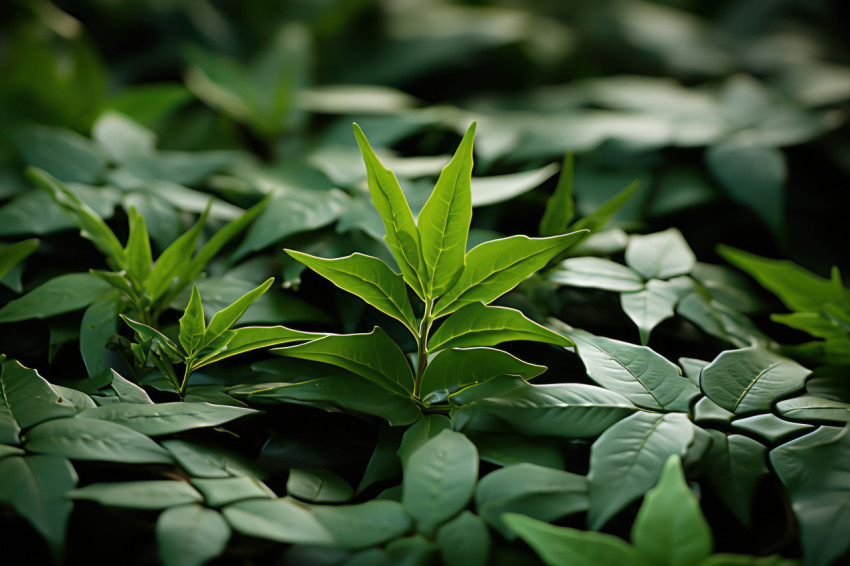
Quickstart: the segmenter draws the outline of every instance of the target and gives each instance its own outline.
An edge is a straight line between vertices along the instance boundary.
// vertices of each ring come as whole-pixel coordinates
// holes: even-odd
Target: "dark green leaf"
[[[141,288],[150,275],[153,263],[149,237],[144,218],[132,207],[129,213],[129,232],[128,241],[125,250],[125,264],[130,278]]]
[[[165,566],[201,566],[222,553],[226,547],[231,535],[230,526],[218,512],[198,504],[191,504],[171,507],[160,514],[156,524],[156,533],[160,558]]]
[[[290,470],[286,486],[287,494],[302,500],[314,503],[344,503],[351,499],[354,493],[353,489],[347,481],[338,475],[328,470],[321,468],[294,468]]]
[[[775,407],[781,416],[789,419],[820,422],[841,422],[846,423],[850,422],[850,404],[809,395],[803,396],[781,401]]]
[[[459,516],[440,527],[437,533],[437,538],[443,563],[447,566],[486,566],[489,562],[491,542],[490,535],[485,522],[479,517],[468,511],[463,511]]]
[[[638,181],[633,181],[624,189],[607,200],[595,210],[569,227],[570,230],[588,230],[591,232],[597,232],[625,205],[638,190],[640,185]]]
[[[565,233],[574,215],[573,190],[574,170],[574,156],[573,152],[567,152],[564,157],[558,182],[552,196],[547,200],[545,209],[539,226],[539,235],[545,237]]]
[[[74,416],[76,412],[72,404],[62,399],[59,393],[42,377],[34,370],[25,367],[15,360],[3,360],[0,376],[0,423],[4,432],[4,443],[17,443],[17,434],[21,428],[25,429],[51,419]]]
[[[13,267],[35,251],[38,247],[40,241],[36,238],[32,238],[16,243],[0,247],[0,279]]]
[[[97,376],[110,369],[107,358],[109,351],[107,347],[110,339],[117,334],[118,326],[118,312],[119,306],[117,294],[113,293],[91,304],[85,311],[81,322],[79,335],[80,349],[89,376]]]
[[[182,361],[183,357],[177,345],[169,338],[154,328],[145,324],[133,320],[122,314],[121,317],[138,335],[142,342],[151,341],[154,349],[159,351],[170,359],[174,363]]]
[[[239,501],[250,499],[276,499],[275,493],[259,480],[253,477],[240,475],[235,477],[223,478],[193,478],[190,483],[203,495],[206,505],[216,508]]]
[[[245,535],[286,543],[301,544],[334,545],[336,541],[333,536],[317,519],[311,511],[299,505],[288,497],[275,500],[248,500],[229,505],[223,509],[223,514],[234,530]]]
[[[311,508],[316,519],[327,528],[338,543],[345,548],[360,549],[381,544],[399,537],[411,529],[411,520],[400,503],[392,501],[379,501],[373,500],[357,505],[327,506],[315,506]]]
[[[64,182],[77,182],[92,185],[98,183],[106,167],[106,161],[98,148],[89,139],[69,130],[33,125],[12,135],[12,140],[20,151],[27,165],[44,170]]]
[[[736,419],[732,423],[733,428],[756,435],[765,439],[770,443],[775,443],[788,436],[808,430],[812,429],[813,425],[787,421],[771,413],[766,413],[752,416],[745,418]]]
[[[95,501],[106,506],[156,510],[193,503],[199,503],[203,501],[203,496],[188,483],[183,481],[130,481],[126,482],[94,483],[68,492],[67,496],[72,499],[82,499]]]
[[[751,523],[754,493],[759,481],[769,473],[766,464],[766,449],[764,445],[746,436],[740,435],[728,435],[722,432],[710,429],[706,431],[711,435],[712,443],[708,453],[702,461],[706,467],[706,474],[708,481],[723,501],[745,526],[749,527]]]
[[[243,327],[231,331],[224,350],[219,350],[212,347],[215,343],[211,344],[207,349],[213,351],[205,354],[191,366],[193,370],[218,361],[234,355],[258,349],[285,344],[290,342],[311,340],[327,336],[326,334],[303,332],[280,326],[272,327]]]
[[[167,247],[159,257],[154,265],[150,276],[145,284],[145,289],[152,303],[156,303],[163,295],[167,296],[179,293],[180,288],[176,291],[172,288],[176,279],[184,278],[199,238],[203,230],[209,211],[209,206],[201,215],[197,222],[188,230]]]
[[[13,322],[35,318],[46,318],[84,308],[88,306],[110,291],[111,287],[92,274],[86,273],[69,273],[52,278],[21,297],[8,302],[0,310],[0,323],[7,322]]]
[[[426,442],[432,438],[436,437],[442,431],[451,428],[451,423],[449,419],[442,415],[436,414],[425,414],[411,426],[405,430],[399,447],[397,453],[403,468],[407,467],[411,455]]]
[[[647,282],[645,290],[634,293],[622,293],[620,299],[623,310],[638,327],[642,344],[648,344],[650,334],[654,327],[662,321],[674,315],[674,308],[679,299],[679,295],[671,288],[668,282],[653,279]]]
[[[238,407],[200,403],[171,402],[173,403],[143,404],[122,403],[102,406],[81,413],[77,418],[98,419],[117,423],[149,436],[161,436],[198,428],[217,426],[244,416],[257,413],[257,411]]]
[[[264,474],[253,462],[242,456],[227,450],[220,446],[208,445],[174,439],[167,439],[161,443],[183,469],[194,478],[224,478],[244,475],[259,479],[263,478]]]

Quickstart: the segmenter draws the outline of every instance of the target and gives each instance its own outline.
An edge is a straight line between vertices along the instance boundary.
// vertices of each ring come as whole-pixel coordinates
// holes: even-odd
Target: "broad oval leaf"
[[[437,542],[440,547],[441,556],[445,566],[486,566],[489,562],[491,542],[490,534],[486,524],[481,518],[468,511],[464,511],[457,517],[441,526],[437,532]]]
[[[623,310],[635,324],[638,328],[642,344],[647,344],[652,330],[662,321],[674,315],[674,308],[679,299],[679,295],[670,287],[670,283],[654,279],[647,282],[645,290],[634,293],[622,293],[620,299]]]
[[[391,270],[384,262],[377,258],[357,253],[342,258],[326,259],[291,250],[285,250],[289,255],[318,273],[342,289],[356,295],[375,308],[403,323],[415,334],[416,330],[415,317],[407,293],[407,288],[402,277]]]
[[[637,346],[624,342],[596,336],[583,331],[575,331],[567,334],[575,344],[577,352],[585,365],[589,376],[595,381],[606,388],[621,394],[637,405],[649,409],[687,411],[690,399],[699,394],[699,390],[688,380],[680,375],[679,369],[665,358],[644,346]]]
[[[234,477],[218,478],[191,478],[191,483],[203,496],[206,505],[210,507],[219,507],[247,499],[276,499],[275,493],[262,482],[256,478],[246,475],[238,475]]]
[[[45,422],[35,427],[27,433],[25,446],[28,451],[64,456],[73,460],[96,460],[127,463],[173,463],[169,453],[152,440],[143,434],[117,423],[92,419],[65,418]]]
[[[850,404],[809,395],[798,397],[781,401],[776,405],[776,409],[783,417],[797,420],[821,422],[841,422],[846,423],[850,422]]]
[[[85,308],[110,291],[112,287],[96,276],[89,273],[71,273],[55,277],[37,287],[21,297],[10,301],[0,308],[0,323],[21,321],[36,318],[42,319]]]
[[[662,414],[640,412],[622,420],[608,429],[591,446],[590,469],[587,478],[590,491],[590,505],[588,513],[589,528],[598,529],[621,510],[656,484],[665,463],[671,454],[683,456],[694,437],[693,426],[685,415],[680,413]]]
[[[411,455],[402,484],[402,502],[408,512],[416,521],[418,530],[427,535],[433,534],[439,525],[456,514],[467,505],[472,496],[478,475],[478,456],[476,448],[464,435],[445,429],[438,435],[425,443]]]
[[[339,545],[351,549],[360,549],[378,545],[400,537],[410,530],[412,523],[402,504],[394,501],[382,500],[373,500],[355,505],[325,506],[312,506],[311,510],[315,518],[328,530]]]
[[[35,370],[25,367],[15,360],[4,360],[0,372],[0,434],[3,443],[18,444],[18,433],[22,430],[51,419],[74,416],[76,411],[72,403],[65,399],[42,377]]]
[[[701,371],[700,378],[701,388],[706,395],[719,406],[736,414],[743,414],[769,411],[774,401],[802,388],[811,371],[789,359],[758,346],[723,352]]]
[[[351,499],[354,493],[352,486],[344,479],[335,473],[325,469],[316,467],[316,468],[291,468],[286,485],[287,494],[301,500],[316,503],[344,503]]]
[[[646,279],[668,279],[675,276],[689,273],[696,263],[696,258],[681,233],[675,227],[670,229],[652,234],[631,236],[625,254],[626,263]]]
[[[401,462],[402,468],[406,468],[411,455],[426,442],[437,435],[444,430],[451,429],[451,421],[443,415],[435,414],[423,414],[421,418],[405,430],[396,453]]]
[[[226,547],[231,535],[230,526],[218,511],[196,504],[171,507],[160,514],[156,524],[156,533],[160,558],[165,566],[201,566],[222,553]]]
[[[631,292],[644,290],[644,282],[640,275],[628,267],[607,259],[592,257],[576,257],[565,260],[547,274],[548,280],[564,285],[579,287],[595,288],[612,291]]]
[[[155,481],[138,481],[99,483],[92,484],[68,492],[67,496],[72,499],[82,499],[95,501],[103,505],[107,506],[154,510],[165,509],[170,507],[203,501],[203,496],[188,483],[183,481],[159,480]]]
[[[414,378],[410,365],[403,353],[382,328],[376,326],[370,334],[332,335],[300,345],[274,349],[270,352],[280,355],[332,364],[356,374],[390,392],[405,396],[412,395]]]
[[[488,305],[480,302],[476,302],[459,309],[446,319],[431,336],[428,342],[428,352],[435,352],[448,348],[479,346],[494,346],[506,341],[523,340],[549,343],[564,346],[572,346],[572,342],[565,337],[532,321],[519,311],[511,308]]]
[[[471,303],[481,302],[487,304],[514,288],[526,278],[546,265],[551,259],[564,250],[580,241],[587,234],[581,231],[547,238],[531,238],[519,235],[485,242],[469,251],[466,256],[466,266],[455,284],[439,299],[434,312],[434,317],[445,316]]]
[[[170,403],[146,404],[124,403],[112,404],[90,409],[79,414],[78,418],[105,420],[123,425],[147,436],[159,436],[177,433],[197,428],[217,426],[248,415],[259,413],[256,410],[238,407],[205,403],[172,402]]]
[[[464,348],[443,350],[429,362],[423,374],[420,392],[421,397],[426,404],[445,401],[449,395],[465,387],[484,382],[498,375],[517,375],[528,381],[546,371],[547,367],[525,362],[504,351],[490,348]]]
[[[320,523],[311,511],[299,505],[288,497],[274,500],[251,500],[239,502],[225,507],[222,512],[232,528],[241,534],[285,543],[322,545],[333,546],[336,542],[329,530]]]
[[[586,438],[598,435],[620,420],[637,410],[633,404],[617,393],[595,386],[573,383],[545,385],[532,385],[515,376],[499,376],[485,383],[464,389],[450,396],[449,400],[453,407],[452,413],[457,427],[462,430],[489,432],[516,432],[533,436],[552,436],[570,438]]]
[[[432,193],[419,214],[417,222],[419,232],[424,269],[423,275],[426,297],[437,297],[444,293],[457,279],[464,267],[467,239],[472,216],[471,175],[473,164],[473,141],[476,125],[474,121],[463,138],[452,160],[442,171]]]

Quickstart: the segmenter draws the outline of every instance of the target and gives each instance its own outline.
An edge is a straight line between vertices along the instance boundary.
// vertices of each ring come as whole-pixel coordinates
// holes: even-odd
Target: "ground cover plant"
[[[0,562],[6,564],[292,564],[837,565],[849,562],[850,291],[841,192],[848,175],[848,137],[840,127],[850,99],[850,68],[839,3],[778,3],[614,0],[590,3],[394,2],[177,3],[10,2],[0,27],[0,330]]]

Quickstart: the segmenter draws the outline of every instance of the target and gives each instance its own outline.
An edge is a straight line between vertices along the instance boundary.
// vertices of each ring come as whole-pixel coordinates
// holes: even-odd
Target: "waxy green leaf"
[[[201,566],[222,553],[226,547],[231,536],[231,530],[229,525],[219,512],[199,504],[172,506],[159,515],[156,525],[156,532],[159,554],[164,566]]]
[[[201,403],[175,402],[171,403],[144,404],[126,403],[112,404],[90,409],[79,414],[77,418],[98,419],[118,423],[148,436],[161,436],[198,428],[217,426],[248,415],[257,414],[256,410],[230,406]]]
[[[301,500],[313,503],[344,503],[350,500],[354,493],[352,486],[344,479],[332,471],[321,468],[291,468],[289,474],[286,485],[287,494]]]
[[[238,475],[234,477],[220,478],[191,478],[191,484],[203,495],[206,505],[216,508],[243,500],[254,499],[276,499],[275,493],[261,481],[248,475]]]
[[[124,482],[97,483],[69,491],[67,496],[72,499],[83,499],[95,501],[106,506],[156,510],[203,501],[203,496],[188,483],[183,481],[130,481]]]
[[[326,545],[334,545],[336,542],[329,530],[320,523],[311,511],[300,505],[290,498],[283,498],[275,500],[248,500],[229,505],[221,511],[233,529],[242,534],[284,543]]]
[[[777,413],[788,419],[807,421],[823,422],[850,423],[850,404],[809,395],[798,397],[781,401],[776,406]]]
[[[200,294],[198,291],[197,286],[193,286],[190,300],[182,316],[179,321],[180,330],[179,335],[179,341],[185,353],[189,356],[193,356],[202,343],[206,327],[203,308]]]
[[[206,349],[201,358],[192,364],[193,371],[204,366],[238,354],[258,349],[299,341],[306,341],[324,337],[328,334],[304,332],[291,329],[281,326],[271,327],[244,327],[233,330],[227,332],[228,338],[222,349],[215,349],[216,341]],[[211,349],[211,353],[205,353]]]
[[[696,258],[681,233],[675,227],[662,232],[646,235],[638,235],[632,236],[626,249],[625,257],[627,265],[648,279],[668,279],[675,276],[689,273],[696,263]]]
[[[274,281],[274,278],[270,278],[253,290],[245,294],[232,304],[214,315],[210,321],[204,333],[200,348],[211,345],[214,341],[223,335],[242,315],[254,301],[267,291]]]
[[[374,500],[355,505],[313,506],[311,510],[316,519],[329,531],[337,543],[345,548],[358,549],[379,545],[402,536],[411,529],[412,521],[401,504],[395,501]]]
[[[622,309],[637,326],[640,334],[641,344],[646,345],[654,327],[664,320],[674,315],[674,308],[679,299],[679,295],[670,287],[670,283],[654,279],[647,282],[645,290],[634,293],[622,293],[620,297]]]
[[[35,370],[25,367],[16,360],[3,360],[0,372],[0,432],[2,432],[3,443],[17,444],[19,431],[49,420],[76,415],[73,404],[66,400],[42,377]]]
[[[702,461],[706,467],[706,476],[708,481],[723,501],[745,526],[749,527],[751,523],[754,494],[759,481],[769,473],[766,464],[767,448],[757,441],[746,436],[734,434],[728,435],[721,431],[708,429],[712,442],[708,452]]]
[[[436,538],[440,548],[441,557],[445,566],[485,566],[489,563],[491,543],[491,538],[486,523],[479,517],[468,511],[463,511],[459,516],[444,524],[438,529]]]
[[[36,318],[40,319],[78,310],[87,307],[110,291],[111,287],[94,275],[87,273],[68,273],[53,278],[35,288],[22,297],[9,301],[0,310],[0,323],[21,321]]]

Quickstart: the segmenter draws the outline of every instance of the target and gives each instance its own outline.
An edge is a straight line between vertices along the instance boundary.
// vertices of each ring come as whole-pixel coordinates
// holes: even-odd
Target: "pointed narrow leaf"
[[[415,317],[407,293],[407,288],[402,277],[394,272],[380,259],[357,253],[342,258],[326,259],[291,250],[284,250],[291,256],[327,279],[338,287],[355,295],[382,312],[400,321],[415,334],[416,330]]]
[[[713,547],[711,531],[696,499],[685,481],[679,457],[675,454],[668,457],[657,485],[647,493],[633,526],[631,538],[636,548],[655,563],[673,566],[690,566],[698,563],[711,554]]]
[[[511,308],[486,305],[478,301],[459,309],[446,319],[432,335],[428,342],[428,352],[434,352],[448,348],[479,346],[494,346],[506,341],[523,340],[548,343],[568,347],[573,343],[567,338],[532,321],[519,311]]]
[[[417,222],[420,236],[424,266],[423,275],[426,297],[438,297],[451,286],[463,270],[467,239],[472,215],[471,190],[470,186],[473,163],[473,141],[476,125],[474,121],[467,131],[450,163],[442,170],[434,190],[419,214]]]
[[[83,499],[95,501],[106,506],[156,510],[203,501],[203,496],[187,482],[181,481],[136,481],[101,483],[92,484],[68,492],[67,496],[72,499]]]
[[[145,289],[153,304],[167,293],[172,286],[180,277],[183,271],[187,270],[209,213],[211,205],[210,204],[192,227],[168,246],[159,257],[153,267],[151,274],[145,284]]]
[[[34,370],[25,367],[15,360],[4,360],[0,372],[0,422],[6,421],[6,442],[16,443],[16,432],[51,419],[74,416],[76,412],[72,404],[66,400],[42,377]]]
[[[274,281],[274,278],[270,278],[253,290],[245,294],[232,304],[214,315],[210,321],[204,334],[201,344],[201,348],[211,344],[217,338],[227,331],[242,315],[254,301],[267,291]]]
[[[564,157],[558,182],[552,196],[547,200],[543,216],[540,223],[539,232],[540,236],[545,237],[565,233],[574,215],[573,188],[574,176],[574,156],[573,152],[567,152]]]
[[[41,319],[85,308],[110,291],[111,287],[97,277],[89,273],[69,273],[52,278],[21,297],[10,301],[0,308],[0,323],[21,321],[36,318]]]
[[[588,523],[591,529],[597,530],[630,503],[641,496],[657,482],[666,461],[671,454],[684,455],[694,436],[693,426],[684,413],[661,414],[640,412],[622,420],[608,429],[591,446],[590,469],[587,477],[590,490],[590,507],[588,513]]]
[[[204,337],[206,326],[201,298],[197,286],[193,286],[190,300],[182,316],[179,321],[180,332],[179,333],[179,341],[185,353],[189,356],[193,356],[202,343]]]
[[[596,232],[602,228],[631,198],[638,190],[640,186],[638,181],[632,181],[626,188],[607,200],[596,210],[592,213],[576,222],[569,227],[570,230],[588,230],[591,232]]]
[[[143,404],[127,403],[110,404],[88,410],[79,414],[77,418],[98,419],[117,423],[149,436],[159,436],[177,433],[197,428],[217,426],[251,414],[257,414],[256,410],[231,406],[202,403],[173,402],[171,403]]]
[[[466,266],[457,282],[439,299],[434,312],[435,316],[445,316],[471,303],[480,302],[487,304],[511,290],[530,275],[546,265],[549,260],[563,250],[577,243],[583,236],[584,232],[574,232],[569,234],[546,238],[529,238],[525,236],[515,236],[486,242],[472,249],[466,256]]]
[[[16,243],[0,247],[0,279],[14,266],[31,254],[38,248],[40,241],[36,238],[32,238]]]
[[[227,332],[232,333],[224,345],[224,350],[216,348],[217,340],[206,349],[211,350],[211,354],[206,354],[191,366],[193,371],[199,368],[234,355],[262,348],[277,346],[291,342],[311,340],[327,336],[327,334],[298,331],[281,326],[272,327],[243,327]]]
[[[144,285],[151,272],[153,262],[150,241],[144,217],[132,206],[129,215],[129,232],[128,241],[125,250],[125,264],[130,277],[139,285]]]
[[[354,123],[354,132],[366,166],[369,188],[373,204],[381,216],[385,229],[385,239],[402,272],[404,279],[423,300],[426,296],[422,276],[420,272],[422,263],[419,232],[409,206],[394,174],[383,166],[377,157],[359,126]]]
[[[379,327],[375,327],[370,334],[332,335],[300,345],[274,349],[270,351],[275,354],[326,363],[341,367],[364,378],[390,392],[405,396],[412,394],[414,378],[408,360],[392,339]]]
[[[231,535],[230,526],[218,511],[196,504],[171,507],[160,514],[156,524],[156,531],[159,554],[164,566],[201,566],[222,553],[226,547]]]
[[[157,348],[173,362],[176,363],[184,359],[178,347],[172,340],[157,330],[147,325],[133,320],[122,314],[121,317],[129,326],[135,330],[138,334],[142,341],[146,341],[151,340],[155,348]]]

